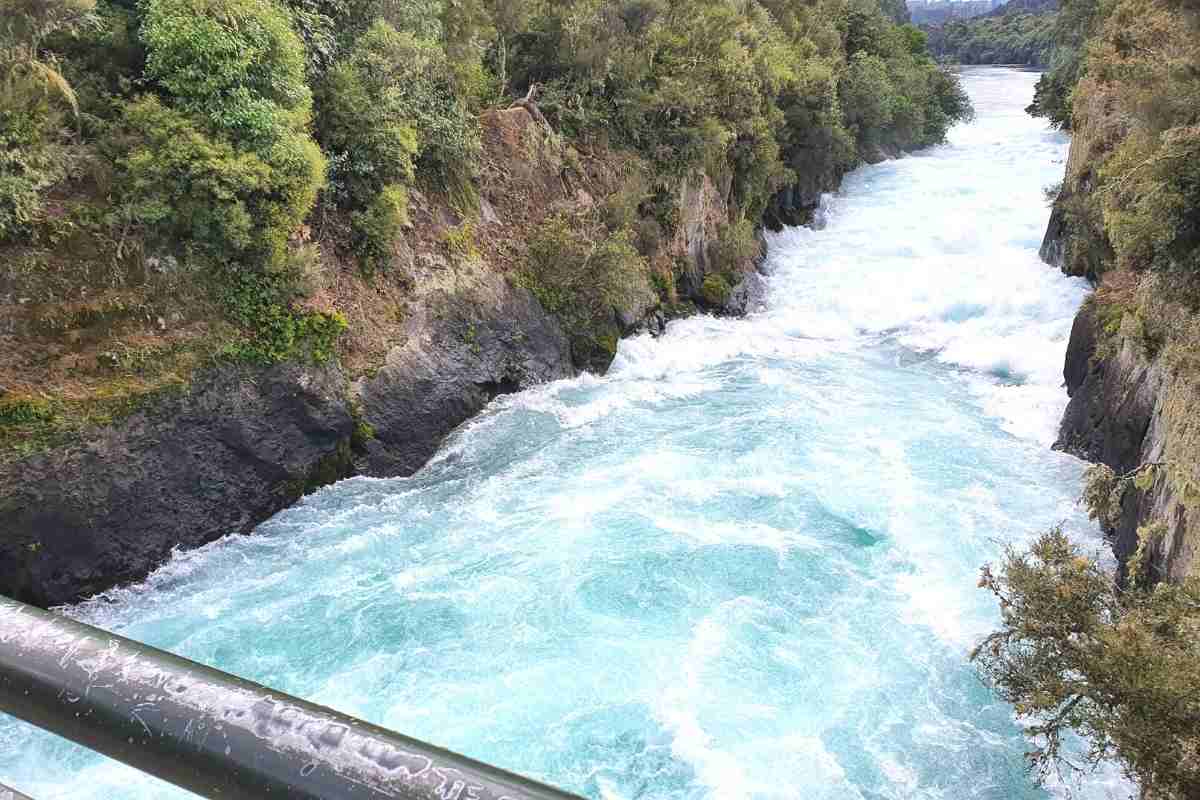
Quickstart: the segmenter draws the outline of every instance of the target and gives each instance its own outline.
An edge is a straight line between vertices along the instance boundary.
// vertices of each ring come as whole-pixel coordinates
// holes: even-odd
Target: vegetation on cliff
[[[1031,111],[1074,133],[1072,151],[1045,250],[1067,273],[1091,277],[1099,286],[1081,313],[1072,341],[1081,343],[1073,389],[1086,404],[1078,422],[1092,443],[1079,452],[1102,461],[1089,471],[1084,500],[1092,516],[1116,541],[1120,583],[1053,531],[1027,552],[1010,554],[997,574],[985,569],[982,584],[999,598],[1004,626],[974,653],[989,681],[1035,723],[1033,764],[1043,771],[1069,763],[1062,737],[1074,728],[1089,744],[1086,762],[1115,757],[1142,786],[1145,797],[1178,799],[1200,797],[1200,558],[1196,558],[1200,523],[1200,423],[1195,412],[1200,391],[1200,7],[1178,0],[1066,0],[1058,16],[1053,66],[1041,79]],[[1062,445],[1073,450],[1072,430]]]
[[[703,173],[721,195],[731,228],[757,225],[774,194],[799,180],[827,188],[860,160],[937,142],[970,108],[955,79],[935,65],[900,3],[871,0],[669,0],[544,2],[515,0],[2,0],[0,30],[0,300],[9,355],[0,360],[0,450],[34,447],[93,418],[97,397],[125,402],[186,381],[193,368],[213,358],[272,362],[347,356],[363,295],[400,297],[406,281],[389,270],[406,239],[459,237],[482,213],[479,188],[485,183],[481,119],[490,109],[524,105],[563,152],[561,180],[619,196],[620,213],[581,211],[589,220],[559,244],[586,254],[567,285],[542,286],[541,298],[577,296],[579,286],[595,284],[584,306],[556,305],[573,341],[612,346],[610,288],[654,285],[664,304],[674,303],[683,269],[662,245],[676,235],[680,183]],[[579,365],[602,369],[606,361],[581,345]],[[549,276],[535,251],[519,274]],[[412,198],[439,212],[412,218]],[[595,180],[601,174],[638,174],[638,181]]]
[[[972,654],[988,681],[1032,723],[1029,731],[1037,746],[1028,756],[1040,777],[1056,771],[1083,771],[1115,757],[1151,797],[1179,800],[1200,796],[1200,582],[1193,580],[1177,585],[1134,582],[1119,590],[1110,576],[1056,529],[1039,539],[1027,553],[1010,552],[996,572],[985,568],[980,583],[1000,601],[1003,628],[983,640]],[[1088,749],[1074,757],[1070,744],[1072,731],[1084,737]]]

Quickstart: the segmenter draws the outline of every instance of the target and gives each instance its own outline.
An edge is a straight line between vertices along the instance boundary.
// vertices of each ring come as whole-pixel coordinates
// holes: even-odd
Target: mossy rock
[[[715,308],[722,308],[728,303],[732,290],[729,282],[722,274],[711,274],[706,276],[701,287],[701,298],[706,305]]]
[[[26,425],[51,421],[54,416],[54,412],[49,402],[44,399],[22,396],[0,397],[0,426],[9,426]]]

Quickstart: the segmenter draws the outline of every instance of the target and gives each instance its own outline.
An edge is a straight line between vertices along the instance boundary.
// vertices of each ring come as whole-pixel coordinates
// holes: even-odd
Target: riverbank
[[[723,193],[701,172],[674,186],[681,221],[659,251],[660,264],[684,266],[664,293],[635,282],[603,317],[572,333],[608,344],[583,350],[519,272],[532,235],[551,216],[593,214],[625,189],[619,160],[566,166],[568,145],[523,107],[484,116],[485,172],[494,177],[483,187],[481,216],[464,219],[438,198],[412,198],[410,233],[397,241],[384,281],[365,281],[354,264],[324,257],[326,299],[355,320],[334,354],[321,364],[297,359],[266,367],[209,356],[105,423],[42,433],[34,426],[0,459],[0,508],[6,521],[0,543],[0,592],[44,607],[72,602],[146,575],[178,548],[191,548],[231,533],[250,533],[259,523],[317,488],[352,475],[411,475],[434,453],[446,435],[497,396],[575,374],[581,369],[605,372],[620,337],[639,331],[660,332],[667,318],[704,311],[737,315],[760,306],[763,288],[753,251],[719,262],[713,255],[731,212],[729,186]],[[46,332],[48,316],[62,311],[42,304],[13,317],[7,372],[49,370],[48,384],[58,375],[76,375],[97,358],[101,381],[120,369],[104,369],[103,352],[129,336],[111,319],[86,319]],[[190,339],[165,320],[161,342],[177,337],[176,351],[203,346],[203,335]],[[144,343],[149,372],[166,344]],[[734,284],[718,294],[706,290],[712,275]],[[72,335],[83,347],[60,346]],[[51,410],[59,398],[43,393]]]
[[[1196,156],[1200,149],[1194,110],[1200,87],[1195,66],[1200,58],[1195,46],[1200,15],[1165,3],[1145,9],[1070,7],[1081,25],[1062,42],[1066,75],[1046,74],[1042,114],[1072,124],[1072,146],[1041,250],[1043,258],[1067,274],[1087,277],[1098,288],[1076,321],[1064,373],[1071,400],[1057,446],[1106,467],[1110,491],[1090,491],[1092,510],[1111,537],[1122,568],[1147,576],[1149,581],[1181,582],[1200,576],[1200,434],[1200,292],[1197,276],[1197,233]],[[1129,40],[1124,24],[1130,12],[1145,16],[1146,22]],[[1176,63],[1161,60],[1154,47],[1175,54]]]
[[[857,165],[940,142],[971,109],[956,78],[936,65],[897,2],[850,8],[833,0],[783,13],[768,4],[682,0],[656,4],[435,2],[397,11],[395,4],[231,2],[52,0],[18,11],[0,50],[14,58],[12,89],[0,97],[7,160],[0,160],[0,398],[0,590],[41,605],[69,602],[144,575],[172,552],[254,526],[317,487],[351,475],[406,476],[423,465],[446,435],[499,395],[581,372],[604,374],[622,337],[697,311],[738,315],[761,300],[759,227],[806,223],[820,196]]]
[[[627,338],[606,376],[583,374],[499,398],[454,432],[428,465],[409,478],[351,478],[307,496],[245,537],[232,536],[174,557],[147,579],[70,609],[86,621],[588,796],[684,800],[939,796],[953,789],[962,800],[1045,800],[1024,769],[1027,740],[1011,709],[985,690],[964,654],[998,619],[990,597],[976,588],[979,566],[1059,522],[1094,552],[1103,542],[1075,502],[1083,464],[1049,447],[1062,412],[1061,367],[1073,315],[1088,292],[1084,281],[1045,267],[1036,254],[1045,220],[1042,188],[1061,168],[1068,140],[1022,113],[1036,75],[981,69],[963,76],[980,115],[951,132],[949,144],[854,171],[823,207],[824,228],[790,228],[770,238],[767,310],[742,319],[701,315],[675,320],[662,335]],[[163,800],[167,790],[21,726],[0,726],[0,778],[36,796],[69,793],[80,800]],[[1073,796],[1093,800],[1126,796],[1095,775]]]

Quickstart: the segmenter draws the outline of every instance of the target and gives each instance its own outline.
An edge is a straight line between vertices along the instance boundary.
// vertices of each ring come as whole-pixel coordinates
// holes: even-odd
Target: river
[[[965,656],[997,619],[996,608],[975,583],[979,566],[1058,522],[1100,552],[1102,543],[1076,504],[1083,464],[1049,449],[1066,399],[1060,374],[1071,321],[1088,288],[1040,262],[1036,253],[1048,214],[1042,188],[1061,179],[1068,139],[1025,115],[1036,74],[982,68],[963,74],[978,118],[953,130],[947,145],[854,172],[823,208],[824,229],[793,229],[769,238],[769,306],[744,321],[698,317],[673,323],[664,337],[625,340],[607,377],[582,376],[500,399],[454,435],[430,465],[409,479],[353,479],[322,490],[263,525],[254,537],[233,537],[176,557],[146,581],[70,610],[88,621],[444,746],[602,800],[1044,798],[1022,766],[1026,742],[1011,710],[983,687]],[[174,791],[147,777],[9,720],[0,722],[0,779],[42,800],[175,797]],[[1121,783],[1097,775],[1084,780],[1077,798],[1125,797]]]

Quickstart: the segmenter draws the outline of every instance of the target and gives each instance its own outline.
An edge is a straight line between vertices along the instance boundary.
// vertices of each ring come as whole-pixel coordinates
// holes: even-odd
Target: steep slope
[[[1091,492],[1093,511],[1114,537],[1116,555],[1126,566],[1134,556],[1146,562],[1135,566],[1157,579],[1179,580],[1200,575],[1200,375],[1200,288],[1197,281],[1200,205],[1196,170],[1200,153],[1200,79],[1200,13],[1177,3],[1126,1],[1103,13],[1090,46],[1085,75],[1075,90],[1072,115],[1074,137],[1065,177],[1042,248],[1043,258],[1070,274],[1088,276],[1098,283],[1097,291],[1076,320],[1064,372],[1071,399],[1057,446],[1108,467],[1111,489]],[[1094,486],[1103,487],[1106,474],[1097,471]]]

